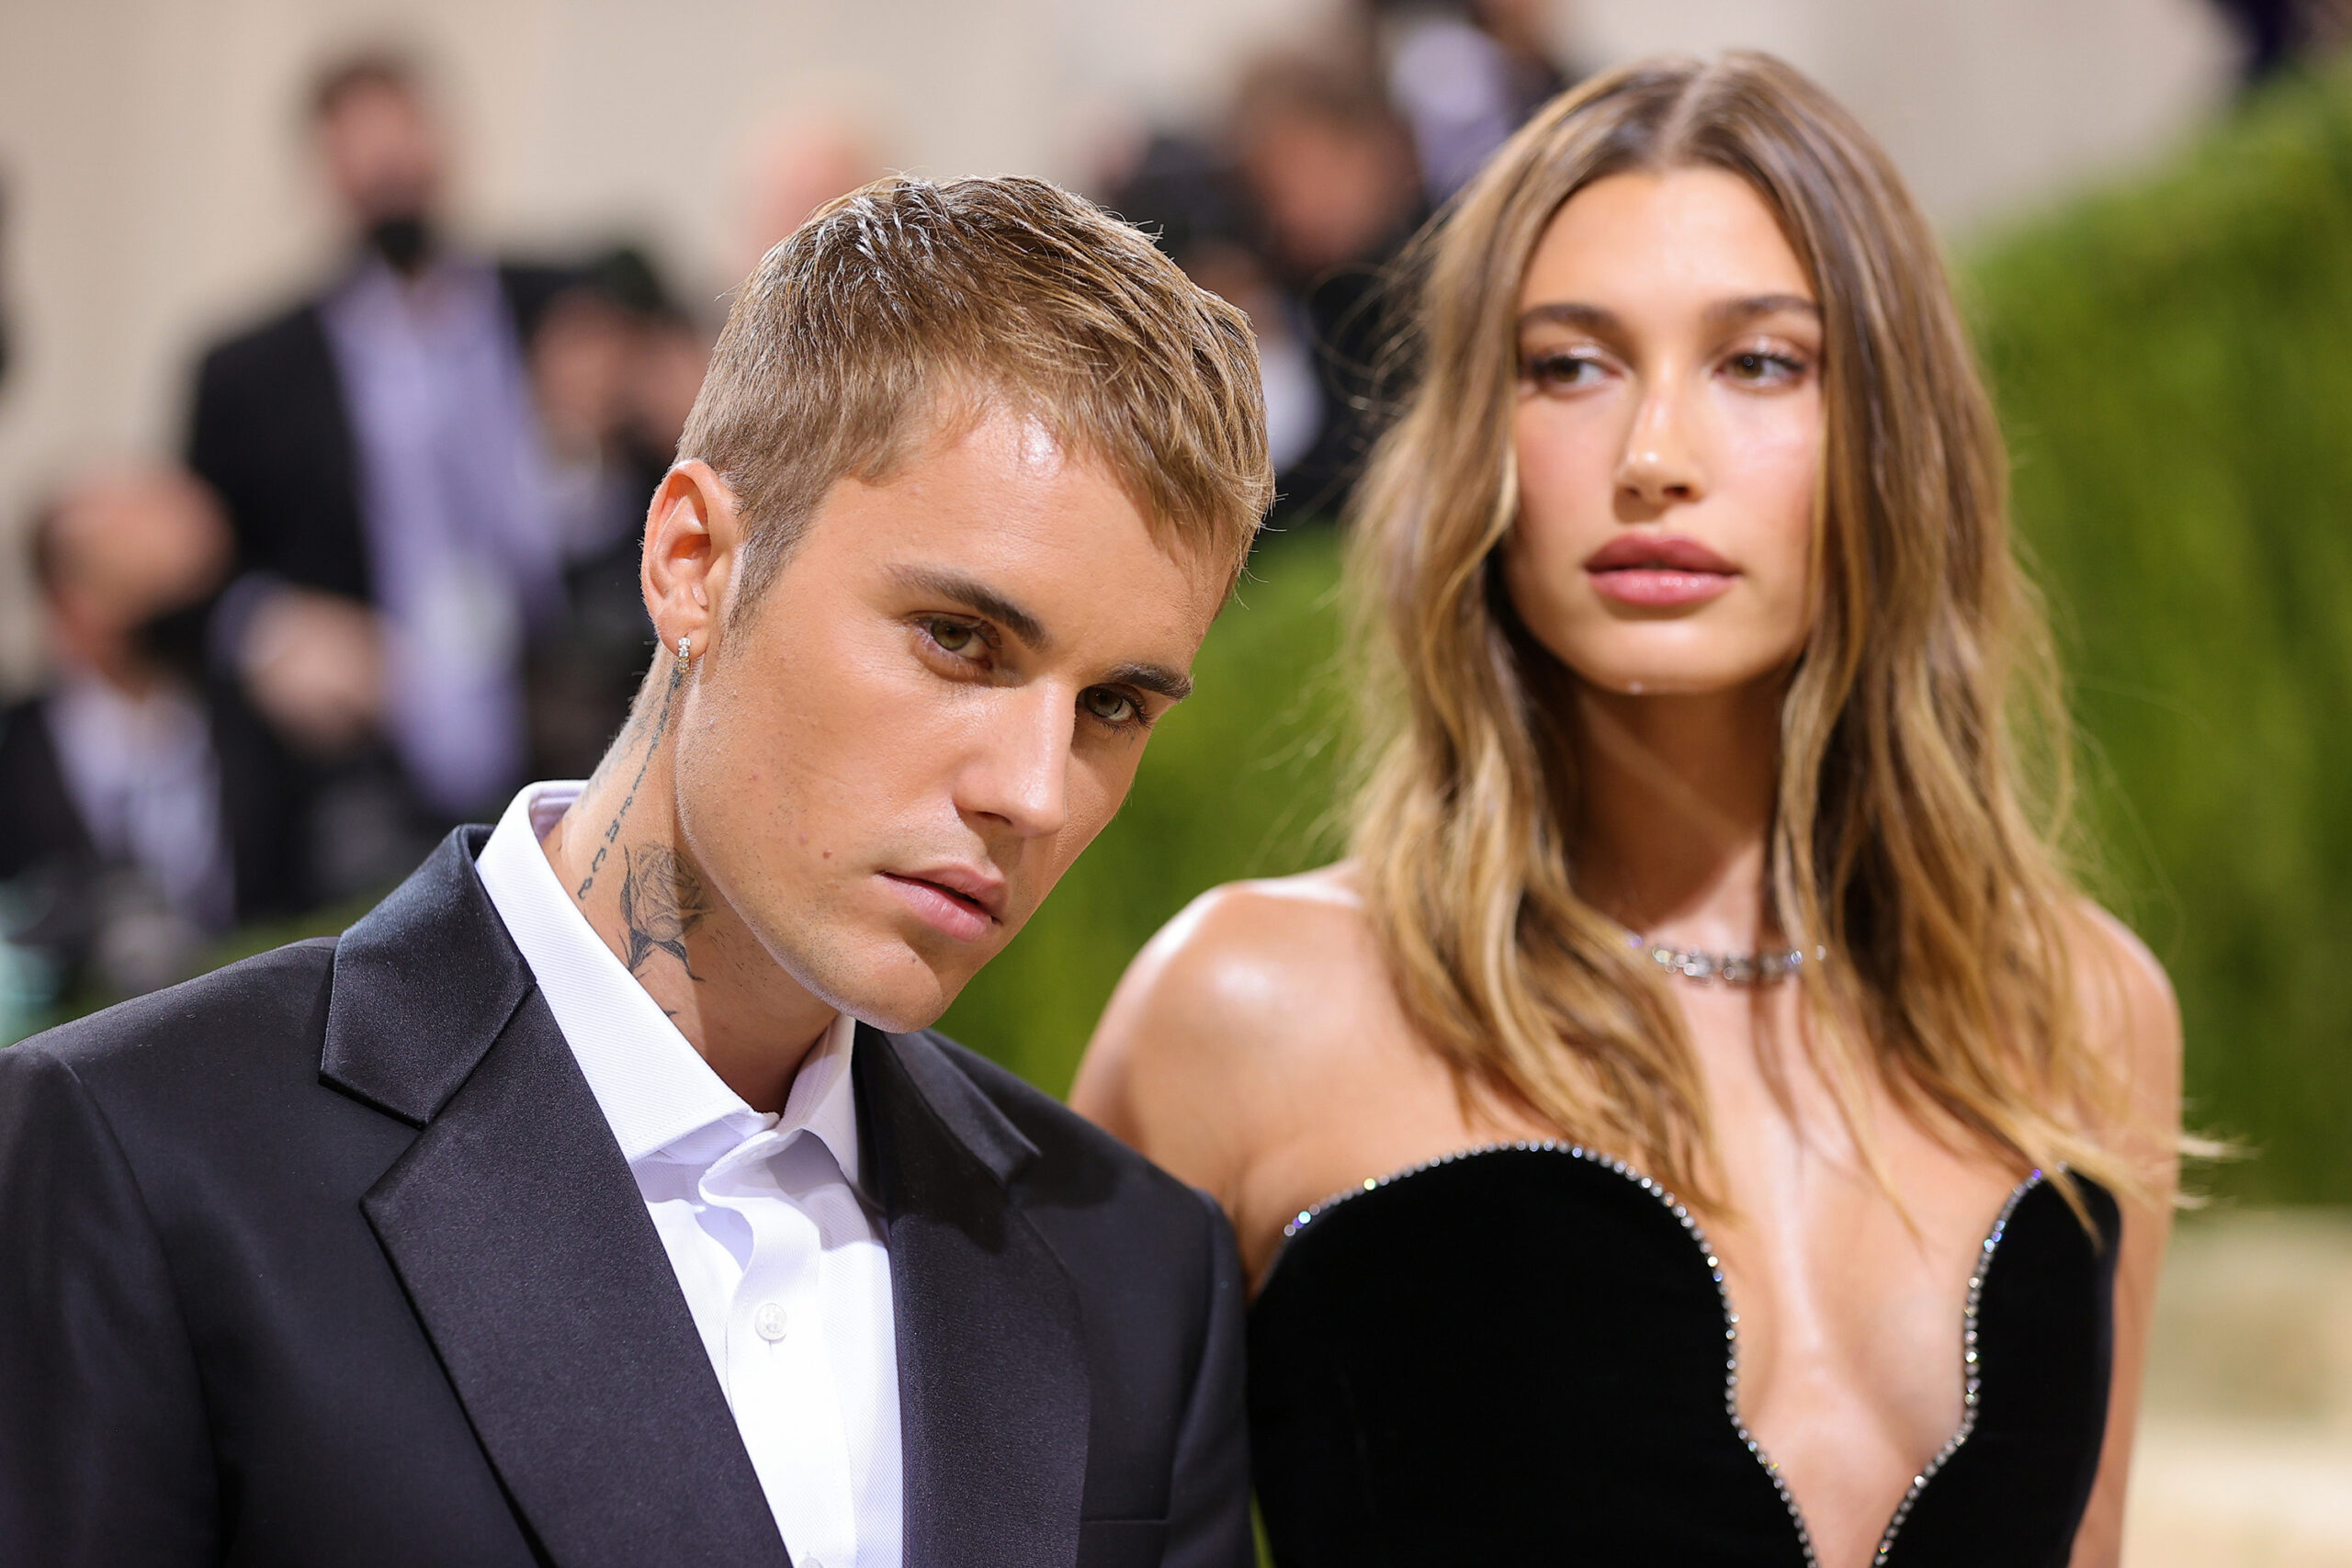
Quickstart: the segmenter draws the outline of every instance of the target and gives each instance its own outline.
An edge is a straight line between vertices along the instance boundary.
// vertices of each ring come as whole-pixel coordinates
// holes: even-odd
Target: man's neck
[[[1777,790],[1781,686],[1776,680],[1729,693],[1690,697],[1627,697],[1577,685],[1571,730],[1577,758],[1577,789],[1573,850],[1580,892],[1587,898],[1649,940],[1710,950],[1748,952],[1773,941],[1765,886],[1766,850]]]
[[[163,670],[122,641],[92,637],[60,637],[55,649],[56,666],[62,682],[85,682],[101,685],[128,702],[141,703],[171,683]]]
[[[673,679],[662,697],[634,716],[577,799],[541,844],[564,889],[608,947],[728,1086],[758,1111],[781,1112],[798,1066],[836,1017],[835,1010],[804,988],[775,963],[752,931],[706,881],[681,832],[674,792],[675,711],[684,702],[683,682]]]

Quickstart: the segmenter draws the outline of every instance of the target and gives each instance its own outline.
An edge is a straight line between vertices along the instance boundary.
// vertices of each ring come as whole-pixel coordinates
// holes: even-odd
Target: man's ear
[[[699,659],[712,648],[719,627],[718,611],[734,571],[742,537],[732,491],[705,461],[688,458],[670,468],[649,507],[641,562],[641,586],[645,604],[665,654],[675,655],[681,637],[687,638],[692,658]]]

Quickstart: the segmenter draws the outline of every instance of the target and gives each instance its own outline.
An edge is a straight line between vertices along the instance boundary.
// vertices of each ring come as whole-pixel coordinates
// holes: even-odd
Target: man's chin
[[[773,924],[762,936],[769,955],[807,992],[841,1012],[889,1032],[907,1032],[927,1028],[944,1013],[974,975],[1003,944],[991,942],[981,952],[972,944],[953,942],[898,911],[859,909],[852,916],[817,923]]]
[[[928,1028],[943,1016],[954,998],[950,996],[922,1006],[899,1005],[888,999],[874,1005],[842,1008],[853,1017],[887,1033],[898,1034],[916,1032]]]
[[[815,987],[838,1010],[888,1032],[903,1033],[928,1028],[948,1010],[978,967],[945,966],[910,943],[888,942],[876,944],[886,952],[872,965],[856,965],[856,972],[828,976],[823,986]]]

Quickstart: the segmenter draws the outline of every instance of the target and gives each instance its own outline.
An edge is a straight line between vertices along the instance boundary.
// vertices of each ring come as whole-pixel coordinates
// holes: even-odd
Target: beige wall
[[[2208,0],[1574,0],[1576,27],[1599,60],[1623,59],[1655,51],[1749,46],[1777,51],[1815,75],[1883,140],[1929,209],[1950,230],[1962,230],[2011,213],[2150,155],[2199,119],[2226,94],[2233,67],[2233,41]]]
[[[0,541],[12,541],[29,493],[59,469],[87,459],[168,451],[177,440],[188,355],[212,332],[295,288],[325,260],[326,227],[296,140],[295,97],[312,61],[356,37],[417,40],[444,69],[469,154],[463,213],[486,242],[529,246],[624,231],[646,235],[688,287],[721,289],[743,144],[778,114],[822,103],[849,107],[887,132],[897,163],[930,174],[1023,170],[1083,184],[1114,138],[1145,117],[1207,115],[1231,61],[1260,42],[1311,28],[1330,0],[12,0],[0,6],[0,156],[9,203],[0,270],[17,355],[0,405]],[[1976,222],[2162,145],[2213,101],[2226,75],[2226,49],[2201,0],[1574,0],[1556,18],[1577,58],[1600,62],[1657,48],[1771,47],[1819,75],[1878,130],[1947,224]],[[0,548],[0,675],[24,677],[39,645],[12,548]]]

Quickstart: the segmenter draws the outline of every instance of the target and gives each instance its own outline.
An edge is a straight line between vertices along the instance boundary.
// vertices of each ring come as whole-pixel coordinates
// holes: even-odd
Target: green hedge
[[[2206,1179],[2226,1192],[2267,1201],[2352,1201],[2352,78],[2277,88],[2154,175],[2041,219],[1975,250],[1962,276],[2017,459],[2017,514],[2058,612],[2086,754],[2085,815],[2103,859],[2099,889],[2147,938],[2173,972],[2187,1017],[2192,1118],[2255,1153]],[[1195,893],[1231,877],[1293,871],[1329,857],[1334,740],[1347,672],[1336,669],[1335,541],[1320,530],[1272,542],[1259,557],[1256,581],[1217,626],[1198,663],[1199,694],[1161,724],[1128,806],[1007,953],[977,980],[943,1025],[1051,1089],[1064,1089],[1101,1006],[1135,949]]]
[[[1969,271],[1973,309],[2016,461],[2016,513],[2056,606],[2089,760],[2086,814],[2107,861],[2110,894],[2172,970],[2187,1020],[2192,1120],[2245,1141],[2254,1157],[2213,1174],[2222,1190],[2258,1201],[2352,1201],[2352,76],[2338,74],[2276,88],[2151,177],[2046,218],[1983,248]]]

